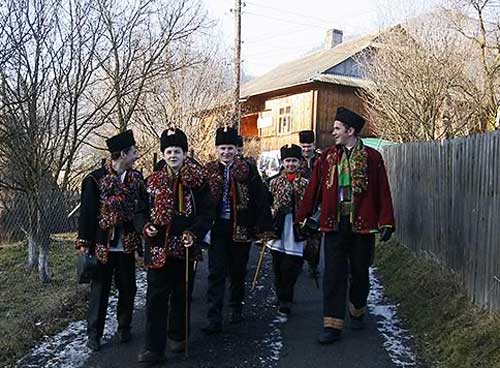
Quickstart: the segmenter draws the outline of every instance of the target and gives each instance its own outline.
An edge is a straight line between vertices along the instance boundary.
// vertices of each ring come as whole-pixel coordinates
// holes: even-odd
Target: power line
[[[318,28],[325,29],[325,25],[313,24],[309,24],[296,22],[292,20],[288,20],[281,18],[270,16],[266,14],[262,14],[245,11],[244,10],[243,14],[248,15],[256,16],[281,22],[289,24],[301,25],[301,26]]]
[[[302,18],[308,18],[325,23],[331,24],[333,20],[328,20],[308,15],[298,13],[291,11],[265,5],[257,3],[251,2],[245,2],[245,4],[252,6],[279,11],[280,12],[298,16]]]
[[[308,53],[308,50],[312,52],[320,51],[323,49],[320,44],[314,45],[310,43],[304,43],[300,44],[295,44],[291,47],[275,47],[267,51],[259,51],[255,53],[248,54],[244,53],[244,58],[252,58],[257,57],[263,55],[263,56],[268,55],[275,55],[281,53],[285,54],[289,54],[289,51],[295,51],[301,54]]]
[[[307,28],[302,27],[298,29],[293,28],[282,33],[268,33],[263,35],[259,35],[259,38],[246,40],[245,39],[244,44],[249,44],[258,43],[272,39],[274,39],[284,37],[300,32],[307,31]]]
[[[298,16],[302,18],[310,18],[330,25],[333,23],[339,22],[332,19],[328,20],[328,19],[295,12],[281,8],[273,7],[263,3],[255,2],[253,0],[249,2],[245,2],[245,4],[249,4],[256,7],[269,9],[278,11],[281,13],[286,13]],[[341,18],[345,18],[353,15],[360,16],[370,14],[374,14],[378,11],[372,8],[371,10],[359,11],[354,11],[345,13],[337,13]]]
[[[318,28],[324,30],[326,30],[327,27],[324,25],[308,23],[303,23],[295,21],[289,18],[283,18],[271,16],[267,14],[256,13],[252,12],[245,11],[242,13],[246,15],[257,16],[263,18],[270,19],[276,21],[294,25],[307,27],[314,28]],[[353,21],[348,21],[343,20],[336,23],[338,24],[347,25],[353,27],[359,27],[360,24]]]

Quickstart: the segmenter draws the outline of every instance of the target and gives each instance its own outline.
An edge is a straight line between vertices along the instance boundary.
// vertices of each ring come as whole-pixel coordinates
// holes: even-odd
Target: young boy
[[[279,312],[282,317],[287,317],[291,311],[294,287],[302,268],[303,260],[304,239],[300,238],[294,228],[295,215],[303,198],[308,181],[296,173],[302,157],[302,152],[299,146],[293,144],[281,147],[280,151],[282,163],[284,169],[280,175],[272,180],[270,184],[270,190],[274,199],[272,208],[273,222],[278,239],[267,245],[271,249],[273,260],[273,267],[275,275],[275,286],[279,304]]]
[[[185,323],[186,299],[190,308],[191,295],[186,296],[185,282],[186,268],[186,248],[189,248],[188,272],[190,285],[188,293],[192,291],[194,261],[201,260],[201,249],[199,244],[211,226],[214,216],[214,209],[204,168],[187,157],[188,145],[186,134],[179,129],[170,129],[163,132],[160,142],[165,165],[147,179],[147,189],[150,198],[143,199],[136,212],[136,226],[141,229],[145,239],[144,263],[148,269],[148,285],[146,307],[146,330],[145,347],[138,360],[142,363],[159,363],[165,359],[164,352],[168,335],[170,349],[174,352],[183,352],[186,337]]]

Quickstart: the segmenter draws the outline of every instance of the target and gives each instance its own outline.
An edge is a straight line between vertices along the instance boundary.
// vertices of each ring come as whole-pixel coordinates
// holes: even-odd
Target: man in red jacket
[[[318,339],[321,344],[329,344],[340,339],[344,324],[348,279],[350,274],[349,311],[352,329],[364,328],[364,318],[369,290],[369,269],[373,256],[375,233],[380,233],[380,241],[387,241],[393,233],[395,224],[390,190],[383,159],[379,152],[364,145],[358,135],[365,123],[363,118],[350,110],[340,107],[337,112],[332,133],[335,139],[336,145],[325,150],[316,163],[299,212],[296,221],[303,224],[315,211],[320,206],[320,231],[325,232],[325,266],[323,286],[324,328]]]

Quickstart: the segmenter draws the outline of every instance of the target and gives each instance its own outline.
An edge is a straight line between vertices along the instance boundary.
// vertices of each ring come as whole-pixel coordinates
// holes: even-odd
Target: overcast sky
[[[286,0],[243,0],[244,4],[242,19],[242,51],[243,69],[245,73],[254,76],[259,76],[282,63],[299,57],[322,46],[326,29],[336,28],[344,31],[344,40],[368,33],[428,10],[436,0],[414,0],[410,10],[409,0]],[[234,0],[204,0],[210,17],[218,21],[218,31],[229,51],[232,53],[234,21],[234,17],[231,11],[234,5]]]

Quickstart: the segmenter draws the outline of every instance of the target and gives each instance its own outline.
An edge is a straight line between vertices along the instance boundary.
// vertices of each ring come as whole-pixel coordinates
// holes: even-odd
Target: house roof
[[[346,77],[324,73],[328,70],[360,52],[370,46],[380,33],[378,32],[353,40],[344,42],[331,49],[323,50],[289,62],[281,65],[252,81],[242,85],[240,96],[244,98],[286,88],[300,85],[316,81],[354,86],[359,87],[362,83],[366,82],[359,78]]]
[[[359,78],[355,77],[347,76],[332,74],[318,74],[310,78],[310,81],[329,83],[341,85],[361,88],[365,88],[369,86],[372,82],[366,79]]]

